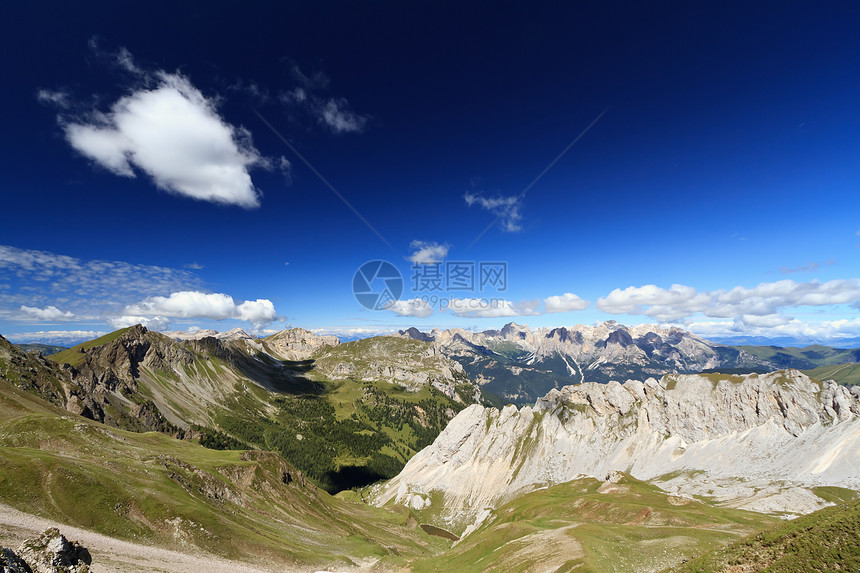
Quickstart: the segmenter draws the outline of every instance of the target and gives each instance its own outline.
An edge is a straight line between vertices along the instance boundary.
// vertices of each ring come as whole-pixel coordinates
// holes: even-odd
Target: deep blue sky
[[[105,332],[138,316],[157,328],[278,329],[288,324],[347,334],[353,329],[380,331],[412,325],[493,328],[511,320],[537,327],[608,320],[681,324],[703,335],[751,334],[826,341],[860,334],[860,198],[860,7],[855,3],[584,3],[346,3],[49,3],[14,2],[4,5],[0,29],[3,110],[0,235],[0,333],[17,340],[62,339],[55,331]],[[243,168],[260,194],[255,206],[200,200],[153,183],[168,157],[148,170],[134,160],[149,148],[123,147],[132,177],[117,175],[91,154],[114,152],[101,144],[73,144],[69,125],[119,129],[111,113],[117,100],[167,92],[177,81],[200,96],[219,124],[228,126],[237,142],[248,133],[258,161]],[[421,241],[449,261],[507,261],[509,284],[506,292],[411,292],[412,242]],[[371,311],[360,306],[351,293],[353,275],[362,262],[389,259],[407,278],[403,300],[432,294],[444,298],[505,298],[461,316],[440,308],[404,303],[393,310]],[[386,239],[388,247],[254,114],[256,108]],[[603,110],[607,113],[523,197],[519,194]],[[200,141],[182,147],[175,162],[194,179]],[[149,138],[158,138],[160,108],[147,108],[142,127]],[[499,215],[499,221],[470,248],[472,241]],[[545,299],[567,294],[558,305]]]

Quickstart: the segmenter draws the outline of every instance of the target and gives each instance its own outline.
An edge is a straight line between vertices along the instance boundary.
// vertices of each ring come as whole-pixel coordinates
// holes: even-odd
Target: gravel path
[[[217,573],[270,573],[274,571],[283,572],[283,568],[256,568],[242,563],[216,558],[211,556],[189,554],[115,539],[93,532],[24,513],[0,503],[0,545],[16,549],[22,541],[32,537],[51,527],[56,527],[71,541],[78,541],[91,552],[95,571],[99,573],[141,573],[145,572],[194,573],[208,572]]]

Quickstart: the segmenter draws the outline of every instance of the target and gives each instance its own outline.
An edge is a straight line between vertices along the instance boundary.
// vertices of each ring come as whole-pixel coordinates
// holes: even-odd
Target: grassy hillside
[[[818,345],[812,345],[803,348],[768,346],[737,346],[733,348],[745,351],[761,360],[765,361],[775,369],[791,368],[805,370],[819,367],[860,361],[860,349],[842,349]]]
[[[325,392],[317,394],[284,395],[266,398],[265,407],[257,400],[246,395],[238,396],[215,416],[215,424],[230,435],[248,444],[278,452],[308,474],[319,485],[331,492],[367,485],[381,479],[393,477],[416,452],[432,442],[445,426],[449,418],[464,407],[431,388],[408,392],[385,382],[364,382],[342,381],[325,383]]]
[[[821,509],[816,512],[776,526],[758,534],[697,558],[671,571],[677,573],[755,572],[762,571],[788,573],[801,573],[835,571],[854,572],[860,570],[860,500]]]
[[[67,363],[73,366],[80,364],[85,358],[84,351],[95,347],[104,345],[117,339],[129,329],[124,328],[105,335],[99,338],[88,341],[49,356],[50,359],[59,364]]]
[[[531,571],[535,570],[554,571],[652,571],[681,561],[763,529],[775,523],[775,519],[755,513],[717,507],[695,501],[671,496],[649,484],[625,476],[617,483],[603,483],[592,478],[585,478],[526,494],[497,509],[480,528],[443,555],[417,563],[414,571]]]
[[[411,556],[431,554],[443,543],[410,524],[408,515],[332,497],[305,480],[303,475],[272,453],[209,450],[189,441],[176,440],[159,433],[131,433],[68,414],[0,379],[0,501],[21,510],[82,527],[117,538],[175,548],[196,549],[222,557],[256,563],[278,563],[289,569],[301,566],[348,566],[372,558],[397,567]]]
[[[824,366],[804,371],[808,376],[821,380],[833,380],[839,384],[848,385],[860,385],[860,363],[856,363],[839,364],[828,366]]]
[[[101,399],[93,418],[124,429],[158,429],[177,436],[192,426],[207,445],[218,448],[238,444],[276,451],[330,493],[395,476],[415,453],[433,441],[450,419],[474,399],[476,388],[464,373],[451,371],[452,362],[434,352],[426,342],[380,337],[320,349],[318,358],[300,361],[280,360],[264,351],[264,346],[208,339],[180,342],[135,325],[51,356],[52,361],[74,364],[76,378]],[[451,392],[449,396],[433,387],[434,383]]]

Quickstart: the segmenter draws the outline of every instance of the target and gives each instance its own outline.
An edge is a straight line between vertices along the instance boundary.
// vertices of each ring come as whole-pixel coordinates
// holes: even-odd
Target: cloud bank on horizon
[[[0,267],[7,282],[0,282],[0,316],[22,325],[68,323],[70,332],[102,332],[73,328],[75,324],[101,324],[116,329],[139,323],[155,330],[165,331],[190,321],[237,321],[247,323],[253,332],[263,332],[270,324],[284,321],[271,300],[262,298],[237,302],[229,294],[201,291],[202,283],[191,270],[138,265],[120,261],[85,261],[65,255],[0,245]],[[788,314],[807,307],[860,306],[860,279],[800,282],[787,280],[702,292],[691,286],[676,284],[668,288],[651,285],[618,288],[598,298],[592,306],[604,314],[600,320],[619,315],[665,325],[677,325],[704,336],[763,335],[832,339],[860,336],[860,319],[801,321]],[[592,307],[589,301],[571,292],[515,302],[501,297],[421,296],[392,301],[381,315],[389,313],[401,318],[422,320],[435,315],[477,319],[503,319],[580,313]],[[415,240],[410,246],[414,253],[405,259],[415,265],[439,264],[448,254],[449,246]],[[42,332],[63,332],[56,331],[32,331],[34,339]]]

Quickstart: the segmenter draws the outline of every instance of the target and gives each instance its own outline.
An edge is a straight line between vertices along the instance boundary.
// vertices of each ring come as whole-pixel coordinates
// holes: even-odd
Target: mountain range
[[[828,348],[722,347],[681,330],[602,324],[591,327],[537,329],[511,324],[498,331],[416,331],[346,342],[294,328],[260,339],[241,330],[161,334],[136,325],[45,357],[0,340],[0,503],[123,540],[237,560],[258,570],[353,569],[434,571],[583,570],[605,571],[720,570],[721,563],[748,563],[746,570],[758,571],[747,547],[754,547],[775,564],[806,530],[839,542],[828,549],[806,548],[804,555],[860,567],[860,544],[839,532],[850,526],[860,484],[860,387],[839,385],[826,377],[855,377],[855,351]],[[784,363],[820,366],[821,378],[791,368],[765,373],[732,374],[729,369],[769,369]],[[804,515],[804,530],[784,529],[778,520]],[[529,405],[505,404],[547,389]]]
[[[502,403],[532,403],[550,390],[576,383],[636,380],[673,373],[691,373],[718,371],[731,373],[764,372],[785,368],[806,369],[860,361],[860,349],[847,350],[815,345],[800,349],[770,346],[728,346],[708,341],[680,328],[651,325],[625,326],[612,320],[597,325],[533,329],[510,322],[501,329],[478,332],[463,329],[435,330],[426,333],[413,328],[399,332],[397,336],[429,342],[437,346],[442,353],[461,364],[467,374],[487,392],[499,396]]]
[[[480,390],[465,376],[460,365],[438,354],[429,344],[390,337],[340,344],[335,337],[321,337],[301,329],[286,330],[260,340],[238,330],[217,334],[203,332],[181,340],[137,326],[126,328],[45,358],[37,353],[24,353],[0,337],[0,375],[71,412],[122,429],[137,431],[157,430],[178,437],[203,437],[206,443],[237,447],[258,447],[278,451],[330,492],[395,475],[410,456],[430,443],[457,411],[482,399]]]

